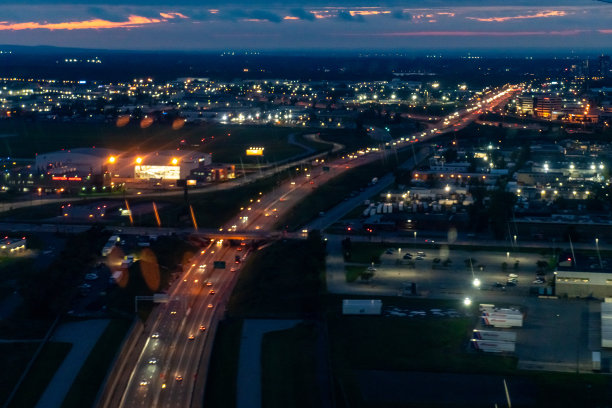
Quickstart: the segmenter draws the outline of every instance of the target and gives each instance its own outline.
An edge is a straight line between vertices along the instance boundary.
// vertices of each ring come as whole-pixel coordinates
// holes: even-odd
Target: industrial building
[[[0,240],[0,254],[6,255],[13,254],[25,250],[27,241],[25,237],[19,238],[11,238],[7,236]]]
[[[575,257],[570,254],[563,254],[555,272],[555,291],[557,296],[578,297],[583,298],[590,297],[601,298],[612,297],[612,270],[608,266],[608,261],[597,257],[588,257],[577,254]],[[576,258],[577,262],[573,260]]]
[[[206,153],[184,150],[166,150],[151,152],[124,152],[112,149],[96,148],[76,148],[78,149],[65,150],[37,155],[35,165],[40,174],[45,174],[51,177],[53,181],[68,182],[80,182],[98,176],[117,182],[128,182],[133,181],[140,182],[152,180],[159,181],[173,181],[187,178],[194,169],[211,164],[211,155]]]

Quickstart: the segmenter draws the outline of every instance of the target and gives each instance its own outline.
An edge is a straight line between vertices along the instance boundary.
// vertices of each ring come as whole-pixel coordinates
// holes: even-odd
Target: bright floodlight
[[[481,281],[477,278],[476,277],[473,281],[473,286],[477,288],[480,287],[481,283]]]
[[[137,157],[136,159],[136,163],[139,164],[143,163],[142,162],[142,158],[141,157]]]
[[[177,165],[178,164],[178,160],[177,158],[173,158],[171,163],[174,165]]]
[[[115,163],[116,159],[114,156],[110,156],[108,160],[110,163]]]
[[[470,306],[472,302],[472,300],[468,297],[466,297],[463,302],[465,306]]]

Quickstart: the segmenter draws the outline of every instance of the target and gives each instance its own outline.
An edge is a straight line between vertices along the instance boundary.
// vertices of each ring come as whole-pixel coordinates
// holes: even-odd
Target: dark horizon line
[[[443,57],[464,57],[471,54],[475,57],[494,57],[515,58],[532,57],[547,58],[590,57],[612,54],[612,48],[607,50],[586,48],[581,50],[540,48],[509,49],[489,48],[485,47],[474,49],[446,49],[412,50],[366,49],[361,50],[353,49],[335,49],[323,50],[314,48],[302,49],[279,48],[275,50],[267,49],[258,50],[245,48],[239,49],[182,50],[154,49],[121,49],[99,48],[68,47],[48,45],[28,45],[0,44],[0,48],[18,50],[44,51],[85,52],[112,53],[166,54],[220,55],[230,53],[236,53],[240,55],[249,55],[246,53],[255,53],[261,56],[288,56],[331,57],[335,56],[350,57],[358,57],[364,54],[381,54],[378,56],[393,56],[426,57],[436,55]]]

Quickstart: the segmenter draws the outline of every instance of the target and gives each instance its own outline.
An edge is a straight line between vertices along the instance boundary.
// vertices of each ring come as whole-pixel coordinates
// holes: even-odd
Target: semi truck
[[[473,348],[477,350],[485,352],[502,353],[511,353],[515,352],[515,343],[513,342],[498,341],[488,340],[484,340],[472,339],[470,343]]]
[[[487,330],[479,330],[475,329],[473,332],[473,339],[480,340],[503,341],[512,342],[516,342],[516,333],[514,332],[499,331]]]

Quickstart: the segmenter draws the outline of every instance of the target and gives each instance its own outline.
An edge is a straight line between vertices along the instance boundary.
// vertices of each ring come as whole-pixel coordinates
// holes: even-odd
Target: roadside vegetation
[[[81,368],[62,404],[62,408],[78,408],[88,406],[93,406],[97,395],[104,380],[112,365],[122,343],[131,325],[130,320],[120,319],[116,319],[111,321],[100,337]]]
[[[228,314],[233,317],[260,317],[270,315],[295,318],[299,317],[312,316],[319,312],[319,295],[324,287],[325,245],[318,231],[311,231],[305,241],[297,240],[277,242],[251,255],[244,268],[233,292],[228,307]]]
[[[242,336],[242,319],[227,319],[220,322],[215,337],[213,349],[209,367],[209,374],[207,378],[206,390],[204,400],[204,406],[212,408],[232,408],[236,406],[237,379],[239,360],[240,344]]]
[[[238,370],[238,361],[243,319],[272,317],[312,319],[321,314],[321,296],[324,286],[325,245],[318,231],[312,231],[306,240],[290,240],[276,242],[251,254],[241,270],[239,278],[228,305],[227,318],[220,324],[211,359],[207,386],[205,396],[205,405],[214,408],[230,408],[235,406],[236,381]],[[274,339],[272,349],[266,348],[265,354],[266,364],[272,371],[263,374],[267,391],[279,375],[287,376],[286,381],[302,390],[302,385],[294,383],[305,378],[311,378],[316,374],[310,370],[311,365],[300,356],[287,356],[302,346],[312,347],[311,336],[298,330]],[[291,377],[287,371],[273,372],[277,368],[286,369],[288,364],[293,367],[292,361],[308,371]],[[286,394],[278,395],[273,393],[268,394],[274,404],[285,401]],[[283,351],[280,355],[274,356],[272,351],[278,347]]]
[[[303,408],[319,407],[320,398],[316,375],[317,349],[316,345],[318,333],[317,328],[314,324],[301,324],[291,329],[266,333],[263,338],[261,359],[262,363],[262,406],[268,408],[284,408],[288,407]]]
[[[334,207],[360,188],[365,188],[371,181],[375,177],[380,177],[389,172],[396,170],[399,164],[412,157],[412,150],[406,150],[395,155],[389,154],[386,160],[380,159],[368,164],[349,170],[326,183],[318,187],[310,194],[288,211],[285,216],[281,218],[277,221],[276,226],[290,231],[294,231],[316,217],[320,212],[324,212]]]

